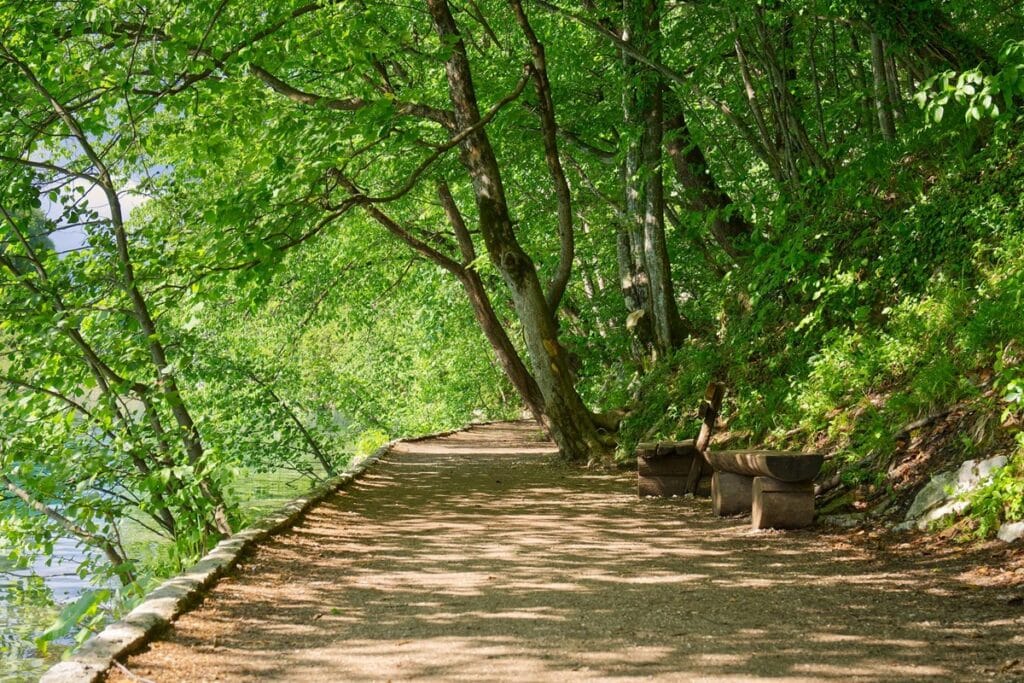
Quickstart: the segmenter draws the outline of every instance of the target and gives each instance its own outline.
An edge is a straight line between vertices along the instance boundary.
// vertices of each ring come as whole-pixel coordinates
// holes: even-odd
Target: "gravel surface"
[[[708,501],[637,499],[635,473],[596,473],[561,464],[533,425],[514,423],[478,427],[449,437],[400,445],[356,485],[314,509],[297,527],[260,547],[159,641],[125,663],[131,675],[114,671],[112,681],[226,681],[491,680],[546,681],[648,679],[736,681],[770,678],[779,681],[840,680],[1024,680],[1024,578],[1020,551],[990,546],[945,550],[922,537],[855,535],[840,530],[751,533],[748,518],[714,519]]]

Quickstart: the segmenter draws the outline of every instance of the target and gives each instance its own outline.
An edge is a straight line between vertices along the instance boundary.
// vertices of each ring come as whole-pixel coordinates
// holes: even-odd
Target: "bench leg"
[[[756,530],[769,528],[786,529],[802,528],[812,525],[814,514],[814,496],[813,483],[809,481],[793,483],[783,482],[770,477],[760,476],[753,479],[752,496],[752,528]]]
[[[716,471],[712,478],[712,498],[714,515],[723,516],[748,513],[751,509],[752,503],[752,486],[754,478],[733,473]]]

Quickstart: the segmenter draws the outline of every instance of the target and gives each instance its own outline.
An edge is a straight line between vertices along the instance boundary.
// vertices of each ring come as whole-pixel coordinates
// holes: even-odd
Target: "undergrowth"
[[[849,485],[884,479],[878,463],[890,462],[900,433],[910,423],[961,403],[990,418],[959,438],[964,457],[981,455],[996,431],[1019,430],[1024,388],[1024,169],[1017,132],[1006,131],[945,176],[936,176],[926,156],[908,156],[898,193],[881,173],[865,181],[862,167],[850,172],[860,179],[853,189],[839,176],[822,196],[808,197],[802,211],[788,209],[784,230],[776,229],[754,246],[750,265],[731,271],[718,294],[726,304],[709,323],[720,326],[718,345],[685,347],[642,379],[634,411],[622,426],[620,457],[627,457],[639,440],[691,437],[697,432],[695,408],[710,376],[725,378],[728,394],[724,415],[731,438],[743,444],[825,451],[833,455],[828,466]],[[1024,519],[1024,437],[1020,432],[1009,464],[972,499],[970,510],[980,534],[991,535],[1002,521]]]

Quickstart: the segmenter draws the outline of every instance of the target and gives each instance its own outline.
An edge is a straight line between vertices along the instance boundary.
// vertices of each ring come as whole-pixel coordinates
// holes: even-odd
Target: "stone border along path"
[[[914,534],[876,537],[822,526],[789,532],[753,532],[747,517],[715,518],[706,499],[638,499],[635,472],[596,471],[563,464],[535,425],[523,422],[483,426],[444,437],[394,445],[360,480],[310,509],[294,527],[250,548],[201,600],[144,648],[107,673],[109,683],[247,682],[306,683],[400,680],[575,682],[636,680],[780,681],[1024,680],[1024,550],[1001,545],[957,547]]]
[[[252,546],[295,525],[309,509],[356,480],[384,455],[401,442],[410,443],[448,436],[493,422],[470,423],[459,429],[415,437],[395,439],[385,444],[345,472],[315,487],[304,495],[291,501],[251,526],[223,540],[191,568],[158,586],[138,605],[120,620],[109,625],[102,631],[88,639],[72,657],[53,666],[40,678],[40,683],[94,683],[101,680],[114,661],[139,650],[164,630],[179,616],[195,604],[227,572],[233,568],[242,554]]]

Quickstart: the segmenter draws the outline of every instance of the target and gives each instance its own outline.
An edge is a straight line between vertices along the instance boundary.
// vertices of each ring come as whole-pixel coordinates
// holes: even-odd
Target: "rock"
[[[962,513],[967,508],[967,502],[963,499],[964,495],[974,490],[988,481],[996,470],[1004,466],[1008,460],[1005,456],[995,456],[982,461],[974,460],[965,461],[957,471],[936,474],[917,495],[905,517],[906,528],[913,526],[925,531],[930,524],[949,515]]]
[[[993,473],[1007,464],[1007,456],[995,456],[980,462],[969,460],[962,464],[957,475],[957,486],[958,492],[966,492],[974,489],[991,478]]]
[[[1002,524],[997,534],[998,539],[1007,543],[1012,543],[1019,540],[1024,537],[1024,521],[1008,522]]]
[[[849,514],[827,515],[819,518],[821,522],[825,524],[842,528],[853,528],[862,524],[865,519],[865,513],[853,513]]]
[[[895,501],[892,497],[887,497],[879,503],[873,505],[873,506],[869,513],[870,517],[880,518],[884,516],[887,511],[889,511]]]
[[[968,504],[966,501],[954,498],[939,506],[927,511],[916,520],[916,526],[919,530],[926,531],[932,523],[942,519],[950,515],[958,515],[964,511]]]
[[[906,522],[912,521],[920,517],[929,510],[940,505],[948,499],[949,495],[946,491],[953,486],[954,480],[953,474],[948,472],[935,475],[921,490],[915,498],[905,517]]]

